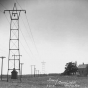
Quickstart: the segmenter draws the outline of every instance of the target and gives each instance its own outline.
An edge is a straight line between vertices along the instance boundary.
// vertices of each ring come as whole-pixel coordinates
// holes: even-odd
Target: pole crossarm
[[[15,56],[19,56],[20,59],[20,56],[23,56],[21,55],[11,55],[14,56],[14,60],[13,58],[14,62],[14,69],[15,67],[15,60],[20,60],[18,59],[15,59]],[[20,68],[20,63],[19,65],[19,70]]]
[[[21,55],[11,55],[14,56],[23,56]]]
[[[0,57],[1,58],[5,58],[7,57],[2,57],[4,56]]]

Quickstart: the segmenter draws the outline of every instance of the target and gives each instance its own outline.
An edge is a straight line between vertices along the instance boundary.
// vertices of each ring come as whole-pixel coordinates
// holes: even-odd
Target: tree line
[[[61,74],[66,75],[75,75],[78,70],[77,64],[72,62],[68,62],[67,64],[66,62],[65,69],[65,71]]]

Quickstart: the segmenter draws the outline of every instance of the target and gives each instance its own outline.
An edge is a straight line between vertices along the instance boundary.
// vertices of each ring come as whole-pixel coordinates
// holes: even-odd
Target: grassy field
[[[69,76],[45,76],[37,77],[23,76],[22,81],[21,83],[19,80],[12,80],[14,81],[10,80],[11,81],[7,82],[4,80],[5,81],[0,81],[0,88],[88,88],[88,77],[83,77]]]

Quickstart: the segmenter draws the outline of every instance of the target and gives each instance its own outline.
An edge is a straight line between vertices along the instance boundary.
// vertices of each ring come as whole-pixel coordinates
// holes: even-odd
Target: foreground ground
[[[26,76],[22,78],[22,82],[18,81],[19,80],[6,82],[4,79],[4,81],[0,81],[0,88],[88,88],[88,77],[83,77],[69,76],[48,76],[36,77],[32,77]]]

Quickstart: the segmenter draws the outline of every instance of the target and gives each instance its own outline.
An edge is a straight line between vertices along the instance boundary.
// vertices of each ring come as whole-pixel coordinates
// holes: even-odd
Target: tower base
[[[13,70],[11,73],[11,79],[17,79],[18,77],[17,78],[18,73],[15,69],[14,67]]]

